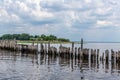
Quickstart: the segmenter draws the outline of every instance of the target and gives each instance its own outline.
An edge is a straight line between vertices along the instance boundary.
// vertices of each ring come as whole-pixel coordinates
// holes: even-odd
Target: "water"
[[[68,59],[68,58],[54,56],[50,56],[41,54],[25,54],[23,55],[19,52],[13,52],[0,50],[0,80],[120,80],[120,63],[109,61],[107,64],[105,61],[101,61],[95,62],[91,61],[91,60],[89,56],[89,60],[84,60],[72,58]],[[91,43],[93,44],[85,44],[84,47],[89,48],[98,48],[102,51],[101,52],[105,49],[112,49],[119,50],[119,48],[120,44],[118,43],[114,44],[116,43],[104,44],[106,43],[101,44],[99,43],[95,44]],[[65,44],[65,46],[72,46],[69,44]],[[79,44],[74,45],[77,46],[79,46]],[[60,46],[58,45],[52,45],[55,46]]]

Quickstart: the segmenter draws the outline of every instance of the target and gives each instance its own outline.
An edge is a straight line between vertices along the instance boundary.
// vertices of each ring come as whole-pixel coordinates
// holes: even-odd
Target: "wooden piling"
[[[72,49],[71,53],[74,53],[74,42],[72,42],[72,48],[71,51]]]
[[[44,51],[44,47],[43,43],[41,43],[41,48],[39,49],[41,49],[40,51],[43,55]]]
[[[99,49],[97,49],[96,56],[97,61],[99,57]]]
[[[81,51],[79,46],[78,51],[78,60],[80,60]]]
[[[88,60],[89,55],[88,51],[89,53],[89,49],[85,48],[84,50],[83,48],[83,59]]]
[[[75,47],[75,56],[74,54],[75,58],[75,62],[76,64],[77,54],[77,47]]]
[[[47,51],[47,44],[45,42],[45,51],[44,49],[46,55]]]
[[[71,58],[73,58],[74,48],[74,42],[72,42],[72,44],[71,55],[70,53]]]
[[[105,55],[106,61],[108,64],[109,58],[109,50],[105,50]]]
[[[96,53],[96,49],[91,49],[91,62],[94,63],[96,58],[95,57]]]
[[[48,42],[48,54],[50,51],[50,42]]]
[[[120,60],[120,51],[118,51],[118,63]]]
[[[114,52],[112,48],[111,50],[111,59],[113,62],[114,58]]]
[[[83,39],[81,39],[81,50],[83,50]]]
[[[85,48],[83,48],[83,39],[81,39],[81,45],[80,47],[76,47],[74,46],[74,42],[73,42],[71,47],[62,46],[62,43],[59,47],[59,52],[56,47],[52,46],[50,46],[50,42],[49,41],[47,46],[46,42],[44,45],[41,41],[40,46],[40,52],[47,55],[46,53],[49,53],[47,54],[55,58],[58,55],[60,55],[61,58],[65,58],[65,60],[70,59],[75,59],[75,61],[82,59],[83,61],[83,59],[88,60],[89,54],[89,49]],[[0,49],[2,49],[14,51],[21,51],[23,53],[33,53],[38,52],[38,42],[36,46],[33,41],[33,44],[29,45],[21,44],[17,44],[17,41],[15,40],[0,40]],[[101,50],[97,49],[91,49],[91,56],[90,56],[92,60],[91,60],[93,63],[96,62],[98,63],[99,57],[99,51]],[[114,61],[117,60],[115,61],[120,61],[120,51],[115,51],[111,50],[111,57],[110,59]],[[101,56],[100,60],[101,60],[108,62],[109,60],[110,55],[109,52],[110,54],[109,50],[106,50],[102,53],[105,53]],[[103,60],[104,59],[106,60]]]

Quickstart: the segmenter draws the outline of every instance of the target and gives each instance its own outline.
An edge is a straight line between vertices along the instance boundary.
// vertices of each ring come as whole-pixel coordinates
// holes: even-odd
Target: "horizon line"
[[[120,41],[83,41],[86,43],[120,43]],[[72,41],[75,42],[81,42],[79,41]]]

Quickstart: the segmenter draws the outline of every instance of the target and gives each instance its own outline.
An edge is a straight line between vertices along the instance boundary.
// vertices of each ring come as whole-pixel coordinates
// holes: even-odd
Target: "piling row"
[[[17,41],[13,40],[0,40],[0,49],[12,50],[16,50],[17,46]]]
[[[97,62],[98,59],[100,59],[100,60],[108,62],[109,60],[113,60],[120,61],[120,51],[113,51],[112,48],[110,52],[110,50],[105,50],[102,54],[102,55],[99,54],[100,50],[98,49],[93,49],[83,48],[83,41],[81,38],[81,46],[79,47],[75,47],[74,42],[72,42],[72,46],[70,47],[63,46],[61,43],[58,49],[56,48],[57,47],[51,46],[50,42],[43,44],[42,42],[38,43],[35,46],[34,41],[32,45],[28,45],[27,43],[27,45],[23,44],[17,44],[17,41],[15,40],[0,40],[0,49],[3,49],[17,51],[21,51],[23,53],[32,53],[30,52],[45,54],[56,56],[58,55],[58,56],[66,58],[81,58],[87,60],[89,59],[87,58],[91,57],[92,60],[90,61]],[[111,54],[111,58],[109,57]],[[41,46],[38,46],[39,45]]]
[[[13,51],[22,51],[23,53],[26,52],[36,52],[37,51],[37,47],[33,45],[27,45],[21,44],[17,44],[17,41],[15,40],[0,40],[0,49],[3,49]]]

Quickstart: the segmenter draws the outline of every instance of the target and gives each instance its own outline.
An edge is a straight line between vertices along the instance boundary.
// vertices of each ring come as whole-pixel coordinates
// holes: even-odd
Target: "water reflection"
[[[46,80],[102,80],[100,79],[104,80],[108,79],[113,80],[118,80],[120,73],[120,63],[118,62],[116,62],[116,58],[115,57],[113,61],[111,60],[106,61],[105,59],[101,60],[99,55],[96,54],[94,57],[89,51],[89,55],[87,57],[83,57],[79,55],[77,56],[73,55],[73,57],[70,57],[69,53],[68,55],[60,56],[62,55],[46,54],[36,53],[32,54],[26,53],[23,54],[19,52],[11,52],[0,50],[0,77],[1,77],[0,79],[9,80]],[[7,75],[7,79],[6,77]]]

